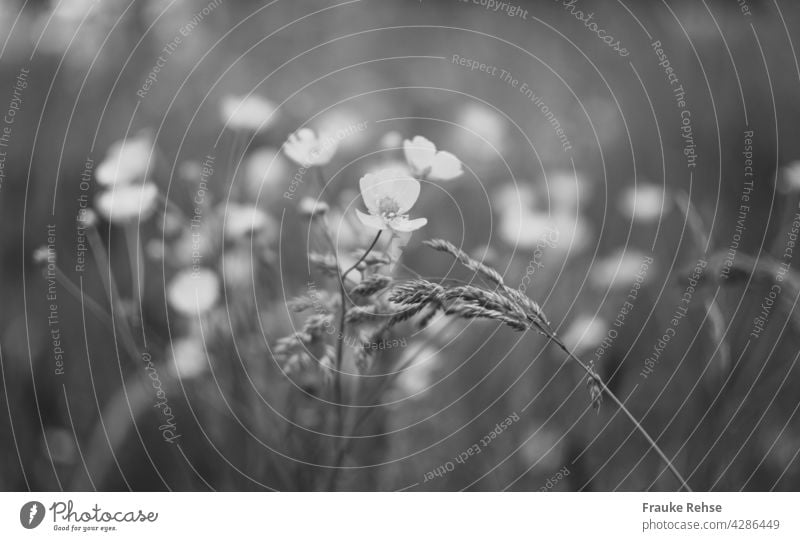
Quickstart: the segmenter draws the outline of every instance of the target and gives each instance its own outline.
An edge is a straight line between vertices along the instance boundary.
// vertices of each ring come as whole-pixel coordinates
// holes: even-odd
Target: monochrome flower
[[[172,355],[173,363],[170,367],[171,371],[182,379],[190,379],[198,376],[207,370],[209,365],[206,353],[201,342],[196,338],[190,337],[180,339],[175,341],[172,346]]]
[[[328,204],[324,201],[306,196],[301,199],[298,204],[298,209],[301,215],[308,218],[313,218],[324,215],[330,208]]]
[[[579,203],[586,204],[592,194],[591,186],[585,178],[581,175],[566,171],[556,171],[547,174],[545,178],[546,183],[545,188],[550,207],[554,213],[574,213],[579,207]]]
[[[584,314],[577,317],[569,326],[562,336],[563,343],[574,353],[580,354],[592,349],[601,342],[606,335],[609,326],[607,321],[600,317],[594,316],[588,314]]]
[[[179,313],[186,316],[192,316],[205,313],[216,304],[219,294],[219,279],[216,273],[206,268],[200,268],[181,271],[170,282],[167,293],[170,306]]]
[[[634,250],[625,250],[621,249],[595,262],[589,279],[596,288],[626,288],[640,276],[644,277],[643,264],[647,259],[644,253]]]
[[[274,225],[271,218],[262,210],[255,206],[251,205],[230,204],[225,207],[225,237],[229,240],[235,240],[251,234],[266,230]]]
[[[418,199],[421,187],[419,182],[401,171],[392,169],[385,169],[374,173],[369,173],[360,179],[360,187],[362,198],[370,214],[356,210],[358,218],[364,225],[376,229],[390,229],[395,232],[410,232],[425,226],[428,220],[424,218],[409,220],[407,213]]]
[[[337,150],[338,143],[336,139],[319,135],[309,128],[303,128],[290,135],[283,147],[285,155],[300,166],[306,168],[328,164]]]
[[[505,150],[507,138],[504,119],[494,110],[482,104],[471,103],[462,109],[457,119],[457,123],[460,128],[454,135],[453,144],[467,155],[478,157],[485,161],[498,158]]]
[[[651,183],[640,183],[637,185],[626,189],[620,204],[620,210],[628,217],[636,222],[651,222],[657,220],[665,207],[662,187]]]
[[[266,99],[254,94],[242,96],[225,96],[221,102],[221,113],[228,129],[250,131],[257,133],[265,130],[274,118],[275,110],[274,104]]]
[[[386,150],[390,150],[399,149],[403,144],[403,138],[401,134],[397,131],[392,130],[386,133],[381,137],[380,142],[380,147]]]
[[[782,181],[779,186],[784,192],[793,192],[800,191],[800,161],[794,161],[785,166],[781,177]]]
[[[95,208],[100,215],[113,224],[124,224],[138,220],[143,221],[149,218],[155,211],[158,194],[158,190],[154,183],[147,182],[141,185],[125,185],[102,191],[98,195],[95,201]]]
[[[463,173],[461,162],[457,157],[447,151],[438,151],[433,143],[424,137],[417,136],[410,140],[404,140],[404,151],[406,159],[414,175],[420,178],[444,181],[456,178]]]
[[[104,159],[96,168],[95,177],[100,185],[106,187],[129,184],[133,182],[144,178],[148,170],[153,149],[152,141],[146,136],[138,136],[114,142],[108,150]]]

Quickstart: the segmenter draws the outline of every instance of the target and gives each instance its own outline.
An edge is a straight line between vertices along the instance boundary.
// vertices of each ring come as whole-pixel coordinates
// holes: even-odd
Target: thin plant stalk
[[[124,229],[131,276],[131,294],[133,301],[134,313],[140,322],[143,322],[142,303],[142,292],[144,288],[144,273],[143,256],[138,229],[135,224],[132,222],[125,225]]]
[[[691,488],[672,462],[631,412],[608,387],[591,366],[583,362],[564,345],[554,332],[550,331],[548,338],[551,340],[585,371],[588,377],[599,386],[602,390],[628,418],[635,427],[661,459],[687,492],[692,492]]]
[[[133,361],[139,356],[137,344],[133,336],[133,332],[130,326],[129,318],[125,316],[125,311],[120,302],[121,298],[112,273],[111,272],[111,265],[104,247],[96,228],[89,228],[87,231],[87,237],[99,272],[100,278],[110,302],[112,328],[116,328],[114,324],[115,319],[114,314],[122,313],[123,317],[120,318],[120,334],[131,355]]]
[[[363,262],[376,245],[382,234],[382,230],[379,230],[368,248],[356,262],[341,274],[339,282],[340,296],[340,311],[339,326],[337,338],[334,379],[334,399],[337,409],[336,424],[336,433],[343,436],[345,421],[345,412],[343,402],[343,395],[341,371],[343,362],[343,349],[345,333],[346,317],[346,302],[347,298],[345,288],[345,283],[347,276]],[[338,465],[333,469],[329,481],[329,490],[332,490],[335,486],[338,475]],[[338,256],[337,258],[337,268],[338,266]]]

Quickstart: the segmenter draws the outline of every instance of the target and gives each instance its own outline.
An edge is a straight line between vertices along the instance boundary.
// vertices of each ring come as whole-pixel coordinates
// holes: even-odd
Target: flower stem
[[[671,461],[642,425],[630,411],[608,387],[592,367],[582,361],[565,346],[552,330],[548,329],[550,334],[549,338],[586,372],[586,373],[618,407],[628,418],[639,432],[646,440],[650,446],[659,456],[686,491],[692,492],[691,488]]]
[[[133,303],[133,312],[134,316],[143,326],[142,295],[144,279],[144,272],[143,257],[138,228],[133,222],[125,225],[124,230],[126,242],[126,246],[128,250],[128,258],[131,277],[131,295]]]
[[[379,230],[371,243],[359,260],[341,274],[339,282],[340,296],[340,314],[337,338],[334,380],[334,399],[337,410],[337,422],[336,433],[343,436],[344,429],[345,413],[343,405],[343,396],[341,370],[343,359],[343,347],[345,334],[346,302],[347,298],[345,288],[345,282],[348,274],[357,268],[374,248],[381,236],[383,230]],[[329,490],[334,490],[338,472],[338,463],[336,468],[333,470],[329,481]],[[337,267],[338,265],[338,255],[337,257]]]

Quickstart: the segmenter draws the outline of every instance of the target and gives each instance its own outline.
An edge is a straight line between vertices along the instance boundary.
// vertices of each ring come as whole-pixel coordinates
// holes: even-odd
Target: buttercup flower
[[[335,153],[338,145],[337,140],[331,137],[325,137],[317,134],[312,130],[308,128],[303,128],[290,135],[283,148],[285,153],[289,158],[300,166],[306,168],[328,164]]]
[[[356,210],[359,220],[366,226],[377,229],[390,229],[395,232],[410,232],[425,226],[428,220],[424,218],[409,220],[407,213],[418,199],[421,187],[419,182],[401,171],[390,169],[385,169],[374,173],[370,173],[360,178],[360,186],[362,198],[370,214]]]
[[[115,142],[108,150],[104,159],[97,167],[95,175],[99,185],[107,187],[128,184],[134,181],[143,179],[147,172],[152,152],[152,143],[148,137],[140,136]]]
[[[143,221],[149,218],[155,210],[158,193],[157,187],[152,183],[148,182],[142,185],[130,185],[118,186],[112,189],[102,191],[96,198],[95,205],[97,212],[112,223],[122,224],[137,220]]]
[[[244,96],[225,96],[221,102],[221,111],[223,119],[229,128],[235,130],[239,129],[258,133],[264,130],[273,119],[275,108],[273,103],[257,95],[252,94]]]
[[[444,181],[454,179],[463,173],[460,160],[454,155],[445,151],[438,151],[433,143],[424,137],[418,135],[411,140],[404,140],[404,151],[406,159],[415,176],[431,180],[439,180]]]
[[[209,269],[202,268],[198,269],[181,271],[171,281],[168,288],[168,300],[173,309],[186,316],[193,316],[207,311],[216,304],[219,294],[219,279],[216,273]]]

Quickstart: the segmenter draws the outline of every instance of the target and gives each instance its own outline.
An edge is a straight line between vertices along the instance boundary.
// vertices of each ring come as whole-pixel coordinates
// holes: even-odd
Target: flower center
[[[391,220],[398,217],[399,207],[398,202],[394,199],[390,197],[383,197],[379,202],[378,207],[379,213],[383,218],[387,220]]]

